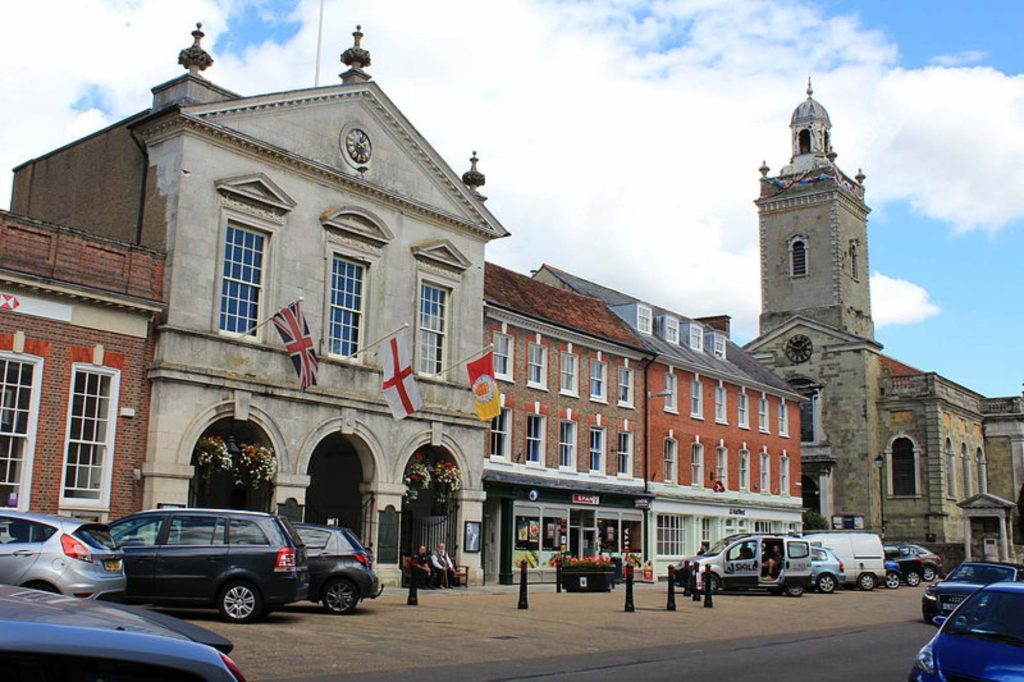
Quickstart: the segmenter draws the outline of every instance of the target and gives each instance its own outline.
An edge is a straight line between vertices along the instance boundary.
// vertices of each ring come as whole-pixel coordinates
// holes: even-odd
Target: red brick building
[[[153,357],[153,328],[162,309],[163,254],[151,249],[94,236],[70,228],[28,219],[0,211],[0,507],[65,514],[109,520],[142,508],[141,475],[146,452],[149,399],[148,366]]]

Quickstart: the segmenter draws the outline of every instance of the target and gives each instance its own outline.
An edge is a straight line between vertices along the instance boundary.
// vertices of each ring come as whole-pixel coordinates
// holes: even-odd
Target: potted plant
[[[440,500],[447,500],[462,487],[462,479],[460,471],[453,461],[441,460],[435,464],[432,474],[433,481],[437,488],[437,493]]]
[[[562,587],[569,592],[606,592],[611,590],[613,583],[613,565],[611,559],[603,556],[581,558],[567,557],[562,558]]]
[[[254,488],[265,482],[272,481],[277,469],[276,457],[272,449],[260,444],[244,443],[239,446],[240,451],[234,466],[235,481],[236,485]]]
[[[407,488],[406,496],[411,500],[416,499],[419,491],[429,486],[432,479],[430,470],[426,463],[422,454],[416,452],[410,460],[406,467],[404,474],[404,482]]]
[[[207,476],[215,471],[227,471],[233,468],[232,458],[224,441],[220,436],[204,436],[198,440],[194,449],[192,460],[197,472],[201,476]]]

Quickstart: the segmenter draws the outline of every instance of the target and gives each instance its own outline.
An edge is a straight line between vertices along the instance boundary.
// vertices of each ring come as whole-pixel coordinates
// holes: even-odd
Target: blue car
[[[949,680],[984,680],[992,682],[1018,682],[1024,678],[1024,603],[1024,583],[995,583],[977,590],[949,616],[936,616],[934,622],[941,627],[932,640],[920,650],[909,678],[910,682],[945,682]]]
[[[826,594],[834,592],[838,586],[846,581],[845,566],[829,548],[811,547],[812,557],[810,583],[810,587]]]
[[[986,585],[998,582],[1017,582],[1024,581],[1024,566],[1009,563],[993,562],[964,562],[951,571],[941,583],[927,587],[922,597],[922,617],[925,622],[930,623],[935,616],[948,616],[960,603],[977,590]]]

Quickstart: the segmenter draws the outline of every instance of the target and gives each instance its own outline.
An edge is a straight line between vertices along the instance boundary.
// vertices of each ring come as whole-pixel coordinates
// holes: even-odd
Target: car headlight
[[[926,590],[923,595],[923,599],[930,601],[936,601],[937,597],[932,593],[928,590]]]
[[[926,673],[931,674],[935,674],[935,664],[934,657],[930,643],[922,647],[922,648],[917,655],[915,662],[915,666]]]

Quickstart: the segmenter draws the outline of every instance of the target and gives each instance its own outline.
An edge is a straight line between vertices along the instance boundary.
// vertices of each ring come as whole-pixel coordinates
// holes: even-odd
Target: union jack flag
[[[299,301],[294,301],[280,310],[271,318],[289,354],[300,382],[300,389],[304,391],[309,387],[317,385],[318,373],[318,361],[315,349],[315,345],[306,322],[301,312]]]

